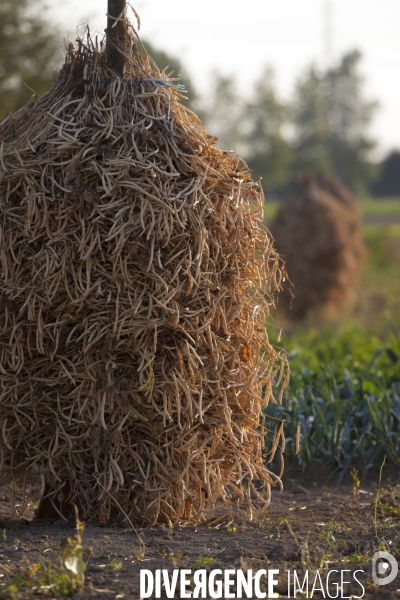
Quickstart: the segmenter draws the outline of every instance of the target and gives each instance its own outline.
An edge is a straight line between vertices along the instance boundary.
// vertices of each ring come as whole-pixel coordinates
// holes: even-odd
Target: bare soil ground
[[[136,533],[130,529],[87,525],[84,542],[93,548],[94,558],[89,558],[84,592],[73,596],[77,600],[95,599],[110,600],[139,600],[139,570],[182,569],[279,569],[277,590],[282,598],[287,598],[287,571],[295,569],[302,581],[305,570],[310,570],[310,580],[314,580],[313,574],[318,568],[324,583],[328,570],[348,570],[344,577],[353,582],[343,586],[342,597],[361,597],[362,589],[352,578],[351,572],[361,568],[364,572],[357,575],[365,590],[364,598],[400,598],[400,573],[390,585],[380,587],[372,582],[372,557],[377,548],[386,549],[400,561],[400,476],[395,473],[384,481],[378,500],[377,517],[375,521],[376,477],[359,487],[356,498],[350,481],[336,488],[326,483],[326,472],[316,472],[305,478],[302,474],[289,472],[286,476],[285,492],[274,491],[272,505],[266,510],[257,512],[251,521],[245,509],[226,510],[222,508],[212,514],[207,522],[199,526],[173,526],[138,527],[137,531],[145,544],[145,550],[141,548]],[[3,531],[0,541],[0,563],[13,571],[41,559],[57,561],[61,540],[73,533],[74,525],[66,522],[8,521],[5,503],[0,514],[0,526]],[[6,585],[9,575],[0,571],[0,584]],[[322,592],[315,592],[313,598],[323,598]],[[332,587],[329,591],[334,598],[335,592]],[[298,598],[307,597],[297,593]],[[181,598],[178,591],[175,598]]]

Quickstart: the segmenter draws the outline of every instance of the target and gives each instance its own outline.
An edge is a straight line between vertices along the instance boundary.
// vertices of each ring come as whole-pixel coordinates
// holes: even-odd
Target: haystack
[[[234,152],[222,152],[197,117],[179,102],[183,92],[175,81],[159,70],[134,39],[125,58],[124,78],[107,64],[105,49],[88,38],[70,46],[57,82],[42,98],[9,117],[0,127],[0,194],[1,306],[0,485],[9,484],[12,501],[27,481],[40,482],[56,509],[61,498],[79,503],[82,519],[106,522],[122,513],[151,522],[190,518],[200,520],[206,505],[243,499],[251,506],[261,487],[254,480],[265,482],[263,501],[269,502],[270,486],[280,481],[266,466],[281,440],[265,445],[267,430],[261,411],[287,376],[285,358],[272,348],[265,328],[274,292],[281,286],[282,266],[262,220],[263,196],[246,166]]]
[[[336,177],[321,178],[318,182],[310,177],[306,177],[300,184],[296,192],[283,202],[271,227],[278,251],[284,258],[289,278],[293,285],[293,295],[288,291],[281,295],[280,301],[287,311],[287,316],[294,320],[302,320],[310,313],[322,313],[335,314],[352,306],[356,297],[356,287],[365,252],[360,232],[361,218],[352,195]]]

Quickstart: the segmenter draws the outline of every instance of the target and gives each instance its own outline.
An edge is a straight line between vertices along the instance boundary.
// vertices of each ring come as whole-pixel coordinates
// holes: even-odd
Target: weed
[[[287,517],[284,521],[284,523],[286,526],[290,534],[293,538],[297,545],[298,544],[299,544],[290,522],[288,518]]]
[[[107,569],[113,571],[117,570],[121,570],[123,565],[122,566],[122,562],[120,560],[113,558],[106,566]]]
[[[93,553],[90,548],[83,546],[82,538],[85,528],[84,523],[80,521],[77,508],[75,506],[76,520],[76,534],[65,538],[61,543],[62,555],[64,566],[76,576],[78,587],[83,588],[84,580],[84,573],[86,569],[86,562],[83,560],[84,556],[93,556]]]
[[[139,562],[143,561],[145,557],[146,549],[146,547],[141,537],[139,535],[139,550],[137,554],[135,556],[135,560]]]
[[[327,529],[328,529],[332,532],[336,532],[341,530],[341,525],[338,523],[333,519],[332,519],[328,521],[327,525]]]
[[[108,542],[109,538],[108,536],[104,536],[99,542],[99,548],[100,552],[102,552],[104,545]]]
[[[286,524],[287,520],[288,519],[284,516],[278,516],[277,523],[278,521],[278,524],[282,526],[282,525]]]
[[[376,502],[376,508],[380,508],[388,513],[392,516],[396,517],[400,517],[400,507],[394,506],[392,506],[389,504],[381,502]]]
[[[61,544],[61,556],[58,564],[47,560],[41,560],[37,563],[31,564],[26,568],[13,570],[4,565],[0,564],[0,571],[6,574],[8,581],[0,587],[0,595],[11,600],[19,600],[33,596],[52,597],[71,597],[74,593],[83,591],[84,585],[84,573],[87,567],[83,557],[93,556],[92,551],[81,543],[85,525],[80,521],[76,509],[76,534],[65,538]],[[14,541],[20,543],[19,539]]]
[[[387,547],[385,542],[383,541],[379,543],[378,548],[379,551],[387,551]]]
[[[388,520],[392,521],[392,518],[400,518],[400,488],[395,487],[394,489],[382,489],[379,494],[379,496],[375,500],[375,506],[381,510],[381,514],[384,518],[386,524]]]
[[[343,562],[351,564],[359,564],[369,562],[371,559],[368,555],[357,552],[355,552],[350,555],[343,558]]]
[[[199,556],[201,557],[197,558],[193,566],[194,570],[199,569],[205,566],[207,566],[211,565],[215,562],[215,558],[211,556]]]
[[[354,467],[350,472],[351,480],[352,478],[353,499],[354,503],[358,502],[357,501],[358,495],[358,491],[361,484],[361,482],[359,478],[358,470]]]
[[[328,568],[328,561],[332,556],[332,554],[328,551],[324,551],[320,559],[319,569],[326,568]]]
[[[251,518],[251,519],[254,523],[256,525],[261,529],[265,529],[270,521],[267,509],[263,508],[263,509],[255,511],[254,512]],[[229,526],[232,524],[230,523],[227,525]]]
[[[326,530],[322,530],[320,533],[321,536],[327,541],[329,541],[331,538],[331,532],[330,532]]]
[[[378,539],[378,535],[377,516],[377,511],[379,499],[380,489],[381,489],[382,471],[386,460],[386,456],[385,456],[381,465],[380,470],[378,487],[375,500],[374,517],[374,522],[376,539]]]
[[[32,596],[57,597],[70,597],[77,591],[81,590],[70,577],[68,573],[59,566],[46,562],[42,561],[31,565],[23,571],[12,571],[1,565],[1,569],[6,571],[9,577],[9,582],[0,592],[1,596],[13,600],[19,600],[23,598],[31,598]]]
[[[0,564],[0,570],[4,571],[8,576],[9,581],[0,590],[0,597],[15,600],[19,600],[23,598],[31,598],[32,596],[53,597],[70,597],[76,592],[82,591],[83,587],[83,582],[70,574],[62,564],[54,564],[49,561],[42,561],[32,564],[23,570],[17,570],[13,571]]]
[[[308,535],[307,538],[304,543],[301,547],[301,562],[302,568],[306,571],[311,569],[311,564],[309,551],[308,540]]]
[[[4,543],[7,539],[7,530],[4,528],[2,531],[2,536]]]
[[[183,552],[178,552],[168,556],[168,560],[172,562],[174,565],[175,566],[177,562],[181,559],[184,554]]]

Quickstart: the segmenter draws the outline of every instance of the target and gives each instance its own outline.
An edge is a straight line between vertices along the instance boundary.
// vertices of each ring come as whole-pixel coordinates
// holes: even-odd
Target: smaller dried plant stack
[[[183,92],[139,48],[135,38],[127,51],[123,78],[107,63],[106,52],[89,38],[70,48],[56,85],[39,100],[11,116],[0,126],[0,250],[1,254],[0,311],[0,485],[9,484],[12,496],[28,479],[37,478],[55,506],[61,499],[78,502],[82,518],[107,522],[122,512],[152,522],[202,517],[206,505],[243,498],[250,508],[258,492],[253,480],[263,480],[267,503],[271,485],[280,481],[266,466],[281,440],[282,431],[267,448],[261,408],[274,396],[274,385],[287,379],[286,360],[270,346],[266,329],[272,292],[279,289],[282,277],[280,261],[262,221],[263,196],[245,164],[232,152],[222,152],[195,115],[178,102]]]
[[[305,177],[296,192],[283,201],[276,218],[271,226],[277,249],[284,259],[289,278],[293,285],[293,295],[287,291],[280,296],[280,301],[287,311],[287,316],[293,320],[303,320],[308,314],[325,313],[333,315],[352,306],[356,297],[356,285],[365,254],[365,248],[360,232],[361,218],[353,196],[335,176],[316,179]]]

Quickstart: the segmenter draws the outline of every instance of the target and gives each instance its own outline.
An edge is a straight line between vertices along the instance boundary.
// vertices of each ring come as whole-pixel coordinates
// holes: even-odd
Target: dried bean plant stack
[[[280,301],[287,311],[287,316],[293,320],[303,320],[309,315],[336,314],[353,306],[356,298],[357,281],[363,264],[365,249],[361,234],[361,222],[360,213],[350,192],[335,176],[317,179],[305,177],[296,192],[283,201],[271,228],[278,250],[284,258],[289,278],[293,285],[293,295],[287,291],[281,296]]]
[[[278,401],[288,376],[285,357],[270,346],[266,326],[274,292],[280,288],[283,268],[262,220],[263,197],[246,166],[234,152],[222,152],[196,116],[179,102],[183,91],[140,50],[136,39],[127,54],[123,80],[106,65],[105,50],[88,39],[70,46],[56,85],[42,98],[9,117],[0,127],[1,308],[0,485],[9,484],[12,506],[17,492],[28,481],[38,481],[56,507],[61,498],[79,503],[82,519],[109,522],[121,513],[153,523],[186,518],[201,520],[205,506],[241,498],[251,507],[258,496],[256,480],[264,481],[263,501],[269,502],[270,486],[281,481],[266,466],[283,439],[282,432],[265,446],[268,431],[261,410],[271,399]]]

